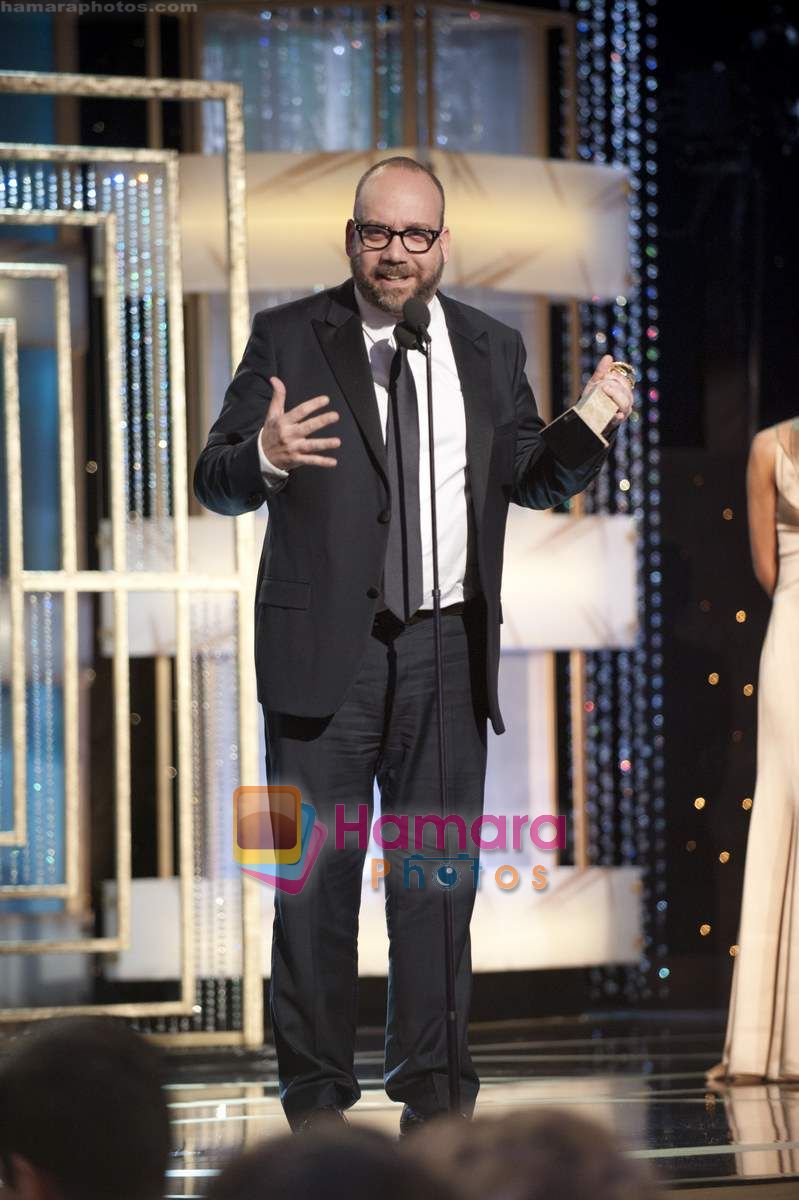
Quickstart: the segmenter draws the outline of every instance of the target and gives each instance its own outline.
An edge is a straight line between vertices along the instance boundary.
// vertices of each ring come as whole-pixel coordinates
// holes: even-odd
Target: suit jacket
[[[312,717],[331,715],[340,706],[353,682],[372,627],[387,544],[391,502],[384,439],[352,280],[334,288],[255,315],[245,352],[194,471],[194,491],[201,504],[215,512],[235,516],[268,505],[269,517],[257,578],[255,626],[255,661],[259,699],[267,709]],[[485,656],[487,713],[497,734],[505,731],[497,700],[501,612],[500,593],[508,502],[532,508],[548,509],[582,490],[599,473],[608,451],[591,433],[589,456],[577,466],[558,460],[540,435],[544,425],[525,374],[526,354],[519,333],[482,312],[439,293],[463,393],[476,558],[485,610]],[[286,385],[288,407],[324,393],[341,419],[319,435],[341,437],[336,468],[295,467],[281,490],[269,491],[262,478],[257,442],[271,397],[270,376],[279,376]],[[586,426],[577,418],[583,446]]]

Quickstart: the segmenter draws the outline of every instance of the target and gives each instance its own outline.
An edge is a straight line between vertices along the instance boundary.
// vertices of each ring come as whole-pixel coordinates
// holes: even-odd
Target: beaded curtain
[[[633,364],[638,374],[637,411],[620,432],[612,459],[587,497],[587,511],[632,514],[637,526],[639,638],[633,650],[593,652],[587,656],[588,812],[593,861],[603,864],[632,863],[642,869],[644,944],[638,966],[591,971],[591,999],[662,1000],[669,995],[667,923],[663,689],[664,685],[660,511],[657,117],[657,21],[655,0],[576,0],[578,155],[582,160],[625,165],[630,177],[629,233],[631,284],[612,304],[581,304],[581,359],[585,375],[599,355],[608,352]]]

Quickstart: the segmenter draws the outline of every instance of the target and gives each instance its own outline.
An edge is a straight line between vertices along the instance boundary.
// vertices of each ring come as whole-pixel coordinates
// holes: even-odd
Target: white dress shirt
[[[466,451],[466,423],[462,392],[442,307],[436,295],[429,304],[434,412],[436,499],[440,590],[442,607],[470,597],[477,590],[474,582],[466,578],[470,492]],[[415,350],[408,353],[417,396],[420,445],[420,467],[419,480],[423,581],[423,608],[433,608],[432,538],[429,475],[429,451],[426,365],[424,356]],[[396,347],[393,331],[397,321],[364,299],[356,287],[355,294],[362,320],[364,340],[372,371],[375,393],[384,440],[387,428],[389,370]],[[279,486],[289,473],[269,463],[258,438],[258,445],[262,471],[268,487]],[[335,426],[324,431],[322,436],[335,436]],[[471,571],[476,575],[476,564],[470,564]]]

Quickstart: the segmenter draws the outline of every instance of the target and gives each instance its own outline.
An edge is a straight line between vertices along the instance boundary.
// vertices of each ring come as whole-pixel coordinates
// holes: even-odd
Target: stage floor
[[[650,1160],[667,1191],[681,1191],[681,1200],[711,1188],[716,1199],[735,1189],[736,1198],[755,1192],[760,1199],[799,1196],[799,1085],[739,1087],[717,1095],[705,1088],[704,1070],[718,1059],[723,1036],[723,1016],[644,1013],[473,1025],[469,1043],[482,1081],[476,1113],[499,1114],[533,1104],[556,1105],[588,1115],[618,1130],[634,1155]],[[274,1054],[269,1045],[260,1053],[170,1054],[169,1103],[173,1121],[175,1150],[168,1177],[167,1197],[202,1196],[225,1158],[238,1148],[288,1130],[277,1096]],[[357,1067],[363,1095],[348,1115],[352,1123],[380,1128],[395,1135],[401,1107],[387,1099],[382,1087],[382,1029],[360,1031]]]

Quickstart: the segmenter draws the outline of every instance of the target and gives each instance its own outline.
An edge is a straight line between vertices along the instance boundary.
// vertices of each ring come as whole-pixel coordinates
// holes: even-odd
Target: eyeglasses
[[[418,254],[428,251],[437,239],[442,231],[422,228],[411,228],[403,230],[394,230],[379,224],[367,223],[355,223],[355,228],[364,246],[368,249],[383,249],[389,246],[395,236],[399,236],[404,247],[409,253]]]

